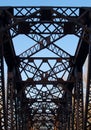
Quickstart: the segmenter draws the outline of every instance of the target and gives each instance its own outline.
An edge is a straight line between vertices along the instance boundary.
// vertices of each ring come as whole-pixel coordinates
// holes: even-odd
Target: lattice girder
[[[4,44],[9,40],[10,44],[14,44],[10,41],[14,41],[15,38],[20,35],[24,35],[32,41],[36,43],[28,49],[17,56],[14,53],[13,61],[13,65],[7,63],[10,62],[9,57],[11,53],[8,54],[6,46],[4,52],[6,63],[9,69],[15,67],[14,72],[18,72],[18,76],[13,74],[16,78],[12,80],[12,83],[8,82],[8,89],[9,89],[7,97],[8,114],[7,117],[8,121],[7,122],[7,129],[27,130],[32,129],[37,130],[41,129],[62,130],[66,129],[69,130],[75,129],[80,130],[78,129],[83,129],[83,99],[82,94],[83,96],[82,87],[82,78],[76,77],[76,82],[75,82],[73,74],[76,67],[80,62],[79,55],[73,55],[73,56],[61,48],[61,44],[57,45],[57,42],[61,42],[62,38],[63,38],[69,35],[74,36],[79,39],[79,44],[83,42],[89,43],[91,42],[88,38],[90,31],[89,26],[91,8],[69,7],[4,7],[0,8],[0,19],[3,19],[0,23],[4,28],[1,28],[0,32],[6,32],[6,38]],[[5,105],[4,101],[5,95],[2,89],[2,85],[1,83],[0,95],[1,109],[2,107],[1,114],[1,126],[2,130],[7,130],[4,123],[6,118],[4,114]],[[89,114],[90,110],[90,90],[88,87],[87,97],[88,95],[88,100],[85,100],[89,107],[86,110],[86,115],[85,119],[89,119],[86,125],[91,125],[90,120],[91,118]],[[4,83],[4,79],[3,65],[3,54],[0,57],[1,58],[0,71],[2,77],[0,82]],[[40,57],[36,57],[36,54],[43,52],[45,49],[53,54],[51,57],[47,55]],[[74,94],[72,94],[73,87],[75,90]],[[72,104],[72,98],[74,98],[74,104]],[[79,53],[79,49],[77,47],[77,54]],[[71,85],[71,84],[75,84],[75,87]],[[11,47],[11,50],[13,50],[13,47]],[[13,87],[15,82],[15,88]],[[9,76],[8,81],[10,81]],[[74,118],[72,117],[74,114]],[[90,86],[90,79],[89,84]],[[15,98],[15,100],[12,99]]]

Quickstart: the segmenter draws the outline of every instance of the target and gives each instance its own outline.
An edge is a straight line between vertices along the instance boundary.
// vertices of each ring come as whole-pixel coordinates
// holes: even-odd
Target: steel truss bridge
[[[91,8],[89,7],[0,7],[0,130],[91,130]],[[60,40],[68,36],[77,38],[78,39],[76,44],[75,53],[73,54],[65,50],[68,50],[62,47],[64,43]],[[21,47],[17,49],[21,50],[25,46],[25,50],[18,54],[17,55],[16,45],[14,42],[17,37],[22,36],[22,41],[18,39],[18,43]],[[86,75],[87,79],[85,87],[86,92],[84,89],[83,67],[85,62],[87,62],[87,71]],[[26,49],[26,38],[30,40],[28,49]],[[66,45],[70,46],[69,40],[66,40]],[[74,45],[75,41],[73,38],[72,44]],[[85,92],[85,96],[83,96],[84,90]],[[70,49],[73,50],[73,48]]]

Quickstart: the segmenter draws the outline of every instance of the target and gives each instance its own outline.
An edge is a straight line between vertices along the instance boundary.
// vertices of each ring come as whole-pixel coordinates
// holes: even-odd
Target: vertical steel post
[[[72,130],[72,95],[71,95],[67,93],[67,130]],[[70,85],[69,86],[70,88]]]
[[[82,75],[82,69],[80,69],[76,68],[75,71],[75,83],[74,94],[75,96],[73,102],[73,130],[83,130],[83,90]]]
[[[84,112],[85,110],[84,114],[85,112],[84,117],[84,130],[90,130],[91,128],[91,31],[90,31],[88,31],[87,34],[87,39],[89,43],[88,56],[88,62],[87,75],[87,79],[86,94],[85,108]],[[88,28],[91,30],[91,11],[89,11],[88,15],[89,13],[88,18]]]
[[[15,96],[15,85],[14,76],[14,72],[8,72],[8,77],[7,90],[7,113],[8,125],[7,123],[8,127],[8,130],[17,130],[16,125],[16,109]]]
[[[3,45],[3,37],[1,33],[0,32],[0,130],[7,130],[7,125],[6,112],[5,98],[5,89],[4,76],[4,61],[3,57],[4,59]],[[0,26],[2,26],[1,24]],[[1,32],[1,28],[0,31]]]
[[[86,94],[86,98],[85,107],[85,111],[84,124],[84,130],[90,130],[91,128],[91,42],[89,45],[88,61],[88,70],[87,81]]]

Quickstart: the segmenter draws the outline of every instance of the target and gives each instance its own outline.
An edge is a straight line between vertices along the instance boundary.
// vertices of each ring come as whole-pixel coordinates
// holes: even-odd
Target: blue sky
[[[0,0],[0,6],[73,6],[77,7],[75,6],[84,7],[82,6],[87,7],[91,7],[91,0]],[[17,49],[18,54],[22,51],[27,49],[29,45],[25,47],[25,45],[23,48],[22,43],[23,42],[29,42],[30,45],[30,43],[27,39],[27,41],[22,40],[22,37],[20,40],[20,38],[18,39],[17,37],[15,45],[16,47],[16,51]],[[68,47],[67,44],[68,43],[71,43],[72,48],[74,48],[74,42],[73,44],[74,39],[70,39],[72,38],[68,39],[68,42],[67,39],[66,40],[67,42],[66,44],[65,39],[64,41],[61,42],[65,43],[64,45],[66,46],[67,50],[69,49],[69,52],[73,50],[70,50],[71,49],[69,45]],[[22,45],[22,49],[21,47]]]
[[[91,4],[91,0],[0,0],[0,6],[78,6],[83,7],[81,6],[86,6],[88,7],[89,6],[90,8]],[[20,36],[19,38],[16,38],[15,45],[18,55],[19,54],[28,48],[28,47],[30,43],[30,41],[24,41],[23,39],[23,42],[25,42],[29,43],[28,45],[28,46],[27,46],[23,48],[23,46],[21,49],[21,43],[19,47],[19,42],[21,42],[22,44],[22,37],[20,40]],[[64,40],[66,41],[61,41],[65,44],[62,45],[66,46],[66,49],[69,51],[67,52],[71,52],[72,51],[69,45],[67,48],[67,44],[67,43],[64,42],[68,41],[67,40],[67,38]],[[70,38],[69,40],[68,40],[70,44],[71,44],[71,47],[72,45],[74,49],[74,45],[73,42],[74,40]]]
[[[31,6],[91,6],[91,0],[0,0],[0,6],[11,6],[9,5],[14,6],[28,6],[26,5]]]

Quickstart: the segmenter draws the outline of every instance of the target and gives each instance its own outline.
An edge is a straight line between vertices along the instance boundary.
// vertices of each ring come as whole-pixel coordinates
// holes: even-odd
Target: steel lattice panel
[[[83,117],[83,112],[84,109],[83,104],[83,100],[82,69],[83,65],[88,53],[88,46],[90,42],[90,28],[89,30],[90,22],[90,12],[91,8],[69,7],[0,7],[0,23],[2,27],[0,31],[2,32],[3,38],[3,54],[1,58],[4,56],[8,69],[7,93],[7,97],[6,108],[4,101],[2,106],[2,99],[0,102],[2,109],[0,113],[2,113],[1,123],[3,126],[3,121],[8,119],[5,130],[9,129],[20,130],[39,130],[43,129],[50,130],[61,130],[59,129],[66,130],[79,130],[85,128],[86,124],[85,123],[83,127],[83,119],[84,117],[85,121],[90,120],[90,116]],[[27,50],[24,50],[21,54],[17,55],[14,48],[14,39],[20,35],[25,36],[31,40],[32,40],[34,44],[30,46]],[[68,36],[74,36],[78,39],[77,48],[75,54],[73,55],[65,50],[66,49],[61,48],[61,44],[57,44],[60,43],[62,39]],[[1,87],[0,92],[1,92],[0,99],[6,98]],[[0,70],[1,75],[4,73],[2,68],[3,64],[0,64],[1,72]],[[87,96],[89,98],[86,103],[89,104],[90,100],[90,91]],[[4,112],[6,109],[6,116],[4,116]],[[88,114],[89,110],[84,111]],[[4,130],[2,125],[1,130]],[[81,53],[84,51],[84,54]],[[44,54],[42,53],[47,52]],[[41,54],[41,56],[38,55]]]

